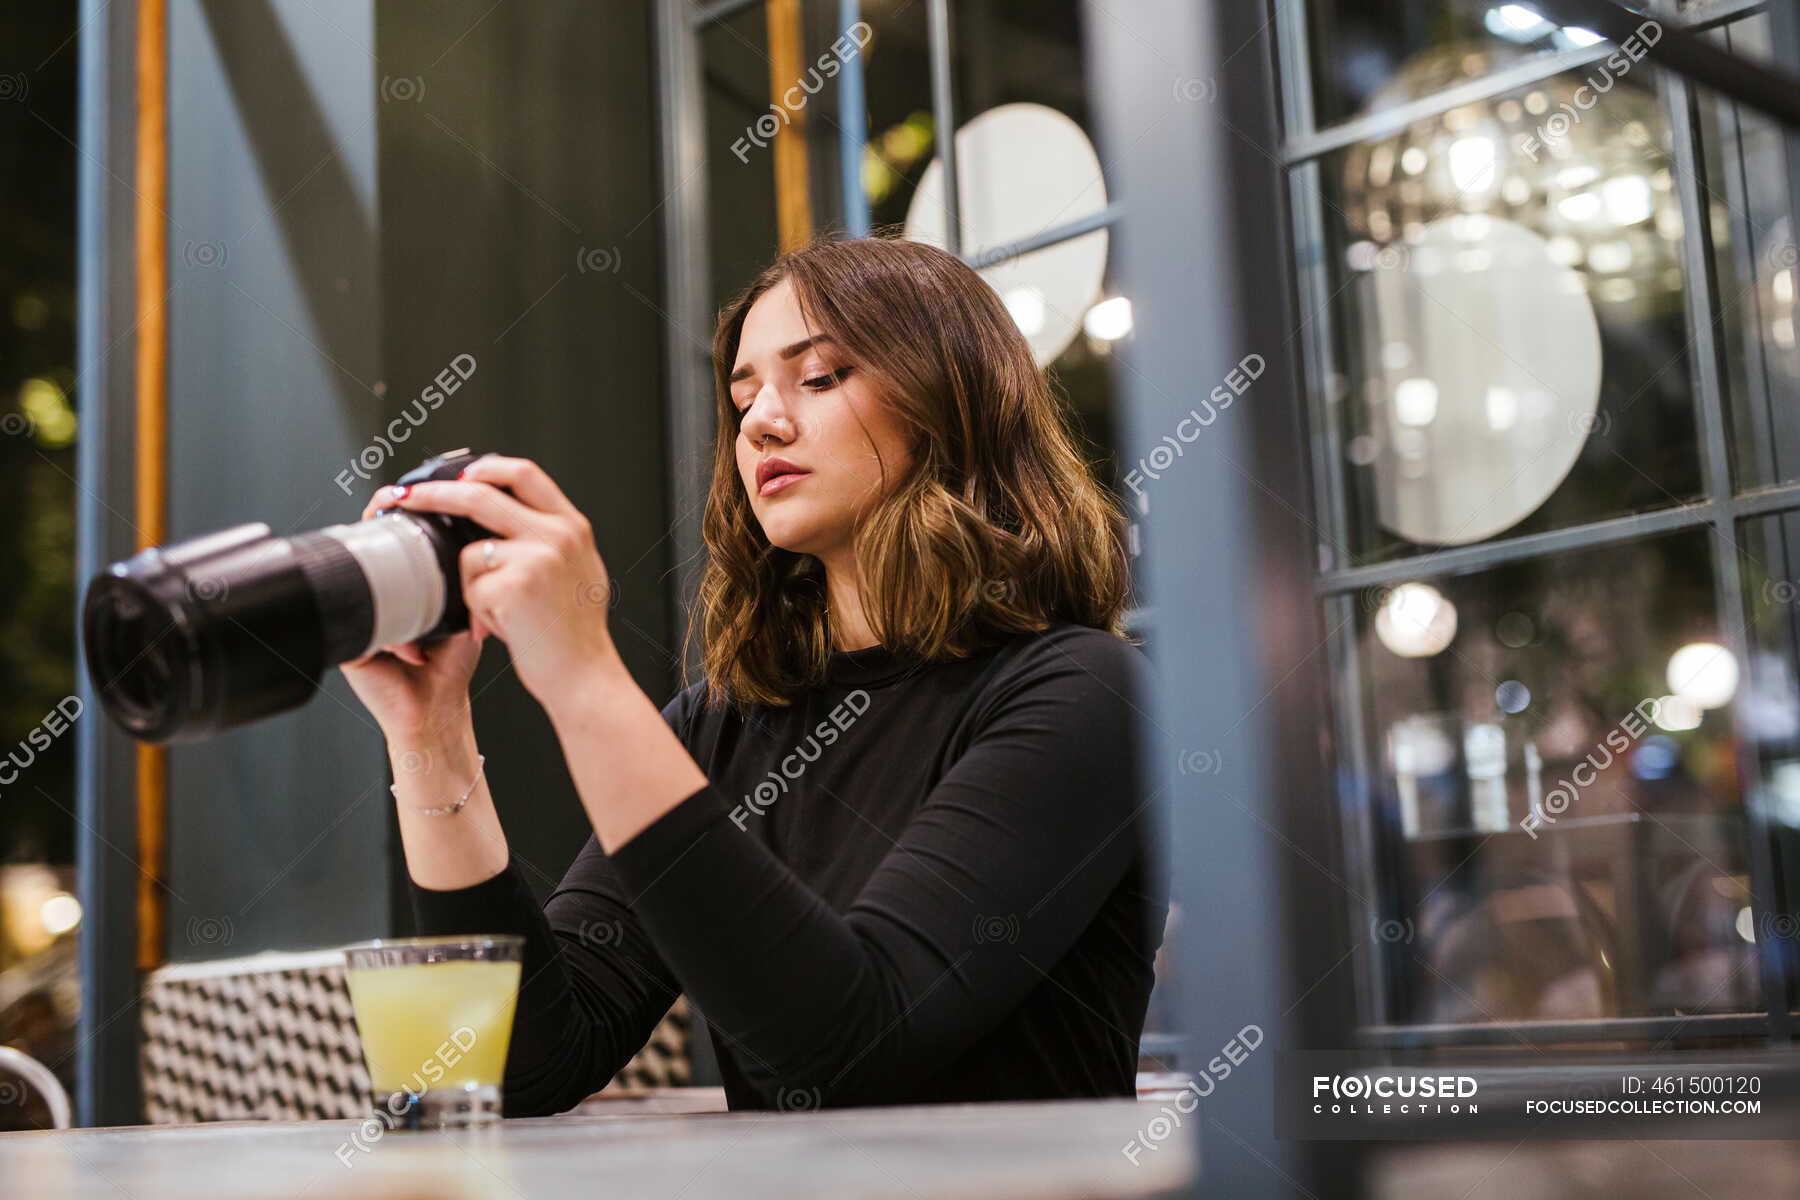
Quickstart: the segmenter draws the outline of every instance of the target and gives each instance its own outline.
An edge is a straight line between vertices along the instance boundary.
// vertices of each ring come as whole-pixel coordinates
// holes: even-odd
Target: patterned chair
[[[148,976],[142,1008],[143,1038],[140,1063],[147,1120],[155,1124],[254,1119],[330,1119],[366,1115],[370,1088],[339,951],[297,953],[270,952],[248,957],[162,967]],[[686,998],[681,996],[639,1054],[618,1073],[609,1088],[684,1086],[690,1080],[689,1041],[691,1020]]]

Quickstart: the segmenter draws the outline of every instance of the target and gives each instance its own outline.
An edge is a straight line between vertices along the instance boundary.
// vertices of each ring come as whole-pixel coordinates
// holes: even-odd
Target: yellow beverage
[[[346,977],[374,1091],[426,1093],[433,1089],[493,1085],[501,1083],[515,1009],[521,965],[518,961],[461,960],[347,969]]]

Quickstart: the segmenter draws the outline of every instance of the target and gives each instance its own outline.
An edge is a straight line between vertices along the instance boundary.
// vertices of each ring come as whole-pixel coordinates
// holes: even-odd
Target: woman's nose
[[[758,444],[766,438],[782,442],[790,441],[793,428],[778,390],[772,385],[766,385],[753,400],[742,422],[742,431],[752,444]]]

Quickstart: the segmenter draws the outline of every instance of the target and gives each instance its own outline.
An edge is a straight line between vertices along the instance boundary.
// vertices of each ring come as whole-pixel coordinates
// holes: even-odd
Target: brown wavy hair
[[[756,519],[737,469],[729,383],[746,314],[758,298],[784,280],[791,280],[809,326],[831,336],[898,415],[910,438],[913,466],[864,512],[853,534],[861,600],[877,640],[891,651],[932,661],[961,658],[1000,639],[1067,621],[1122,635],[1130,584],[1123,507],[1094,477],[1028,344],[995,291],[962,260],[933,246],[891,237],[822,240],[779,257],[722,311],[713,341],[718,433],[702,532],[709,554],[689,635],[699,629],[708,702],[786,706],[799,691],[823,684],[831,651],[823,565],[816,558],[772,546]]]

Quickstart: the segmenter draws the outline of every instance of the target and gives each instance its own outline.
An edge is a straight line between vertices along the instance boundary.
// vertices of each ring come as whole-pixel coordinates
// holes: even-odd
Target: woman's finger
[[[497,626],[483,617],[483,612],[492,615],[489,605],[497,598],[492,593],[492,578],[516,551],[517,544],[501,539],[481,539],[466,546],[459,552],[458,565],[464,602],[470,614],[471,630],[480,629],[482,637],[500,632]],[[486,548],[491,545],[493,549],[491,560]]]
[[[385,647],[386,651],[402,661],[414,666],[421,666],[426,665],[426,659],[419,647],[411,643],[392,645]]]
[[[460,479],[478,481],[509,489],[520,501],[540,511],[565,515],[576,514],[578,510],[546,472],[532,460],[489,453],[474,460],[461,473]]]
[[[372,668],[377,670],[392,669],[384,666],[383,660],[391,658],[385,648],[375,648],[359,658],[340,664],[341,668],[348,669]]]
[[[458,556],[458,568],[464,596],[466,601],[477,580],[502,566],[510,555],[512,548],[504,539],[480,539],[463,547]]]
[[[491,531],[506,537],[515,537],[535,532],[542,528],[543,516],[511,496],[486,483],[455,481],[432,481],[412,485],[402,493],[391,494],[388,503],[413,511],[431,511],[467,517]]]
[[[417,646],[409,643],[384,646],[372,650],[360,657],[349,661],[341,665],[354,668],[366,666],[378,660],[385,654],[399,659],[412,665],[424,665],[426,660]]]

